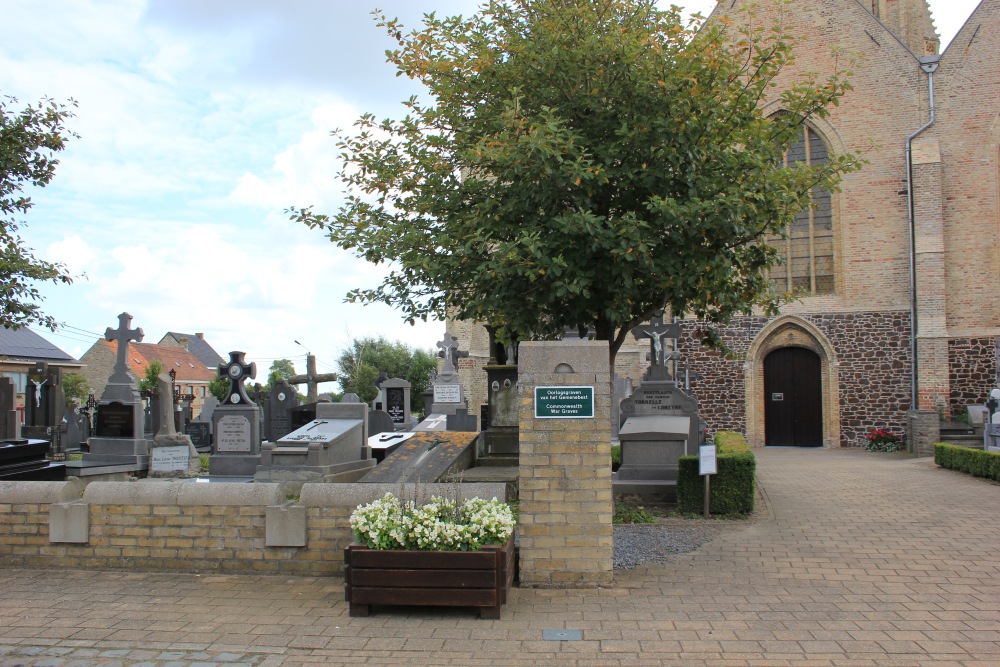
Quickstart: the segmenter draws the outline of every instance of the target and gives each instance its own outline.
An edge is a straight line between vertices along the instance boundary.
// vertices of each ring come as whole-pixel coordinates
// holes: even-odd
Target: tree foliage
[[[157,392],[159,387],[159,376],[163,371],[163,364],[158,360],[152,360],[146,368],[144,377],[138,380],[138,387],[141,392],[148,392],[150,393]]]
[[[352,339],[337,360],[338,381],[345,392],[355,392],[363,402],[371,402],[379,394],[373,384],[384,372],[387,377],[404,379],[411,383],[411,412],[423,413],[422,393],[429,385],[432,370],[437,367],[436,357],[428,350],[414,349],[401,342],[392,342],[383,337],[367,337],[359,339]]]
[[[18,232],[23,223],[18,218],[28,212],[34,202],[23,193],[26,187],[45,187],[52,179],[58,162],[53,155],[64,148],[67,137],[77,137],[63,125],[73,114],[70,108],[77,105],[71,100],[67,106],[47,99],[18,110],[16,98],[0,95],[0,298],[0,325],[12,329],[36,323],[52,330],[57,324],[51,316],[44,315],[36,302],[41,299],[37,285],[38,281],[71,284],[72,279],[63,264],[44,261],[35,257],[32,249],[25,246]]]
[[[223,377],[216,377],[209,382],[208,387],[208,392],[220,402],[225,401],[231,384],[227,378]]]
[[[786,168],[781,159],[806,119],[824,116],[850,86],[836,63],[827,77],[804,76],[780,93],[781,114],[766,117],[761,110],[779,73],[793,61],[793,40],[784,27],[749,20],[745,29],[716,20],[700,28],[673,9],[659,10],[653,0],[493,0],[470,18],[426,16],[423,28],[406,34],[398,21],[379,14],[376,20],[399,45],[386,54],[400,74],[420,80],[428,90],[430,101],[408,100],[402,121],[362,115],[354,132],[337,132],[349,194],[340,210],[329,216],[308,208],[290,211],[294,219],[324,231],[331,241],[371,262],[394,267],[379,287],[350,291],[348,300],[386,303],[401,309],[407,320],[446,315],[483,322],[522,339],[557,335],[568,329],[593,328],[598,339],[610,341],[612,358],[634,327],[662,308],[716,324],[757,307],[774,314],[785,296],[774,291],[767,271],[780,260],[766,238],[783,233],[787,222],[809,205],[812,187],[836,188],[842,174],[859,166],[857,155],[834,156],[822,166]]]
[[[85,403],[92,388],[84,375],[79,373],[71,373],[63,376],[61,382],[66,399],[76,406],[80,406]]]

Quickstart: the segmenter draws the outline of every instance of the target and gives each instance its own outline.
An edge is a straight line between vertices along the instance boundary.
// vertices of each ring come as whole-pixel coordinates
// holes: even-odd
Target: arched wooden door
[[[821,361],[817,354],[805,348],[789,347],[776,350],[767,355],[764,362],[765,420],[765,442],[767,446],[823,446],[822,388]]]

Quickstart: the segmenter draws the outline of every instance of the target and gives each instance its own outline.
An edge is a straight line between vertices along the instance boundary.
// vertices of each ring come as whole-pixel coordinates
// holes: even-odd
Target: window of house
[[[797,291],[817,295],[834,294],[834,248],[832,198],[829,190],[817,187],[812,192],[813,206],[799,213],[786,230],[786,238],[774,237],[768,240],[782,255],[782,264],[771,269],[771,277],[779,291]],[[813,130],[802,124],[798,139],[790,148],[784,158],[786,166],[823,164],[829,160],[829,151],[823,139]]]

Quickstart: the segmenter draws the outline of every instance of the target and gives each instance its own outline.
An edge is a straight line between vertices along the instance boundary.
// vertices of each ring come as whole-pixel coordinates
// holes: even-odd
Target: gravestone
[[[621,447],[622,463],[613,478],[614,493],[647,494],[675,494],[679,460],[682,456],[698,453],[701,430],[697,401],[678,387],[668,366],[672,361],[676,372],[677,353],[667,347],[666,341],[680,336],[679,324],[669,325],[663,323],[662,316],[658,314],[649,324],[639,326],[632,332],[637,339],[649,339],[651,343],[651,366],[637,389],[620,403],[619,432],[618,436]]]
[[[291,417],[291,410],[298,406],[298,398],[294,389],[283,380],[278,380],[271,389],[267,399],[267,409],[265,415],[265,431],[266,439],[271,442],[276,442],[294,430]]]
[[[213,415],[216,408],[218,407],[219,403],[218,399],[214,396],[206,396],[203,400],[202,407],[197,420],[211,424]]]
[[[369,431],[370,437],[379,434],[396,431],[396,425],[389,413],[381,410],[373,410],[368,412]]]
[[[230,477],[253,477],[260,462],[260,423],[259,408],[246,394],[245,381],[256,377],[256,363],[245,364],[245,352],[231,351],[229,363],[219,365],[218,375],[230,382],[225,400],[213,412],[213,445],[209,463],[209,476]]]
[[[129,329],[132,318],[126,311],[119,315],[119,326],[117,330],[107,327],[105,334],[106,341],[117,341],[117,356],[115,366],[97,406],[94,433],[89,442],[89,452],[83,455],[84,463],[98,463],[134,465],[144,469],[148,464],[148,439],[144,437],[144,417],[142,403],[135,378],[128,363],[129,342],[141,342],[144,336],[141,328]]]
[[[441,413],[430,413],[422,421],[413,428],[414,432],[435,431],[447,431],[447,421],[448,415]]]
[[[383,409],[391,418],[396,430],[408,430],[411,423],[410,407],[411,393],[411,383],[403,379],[397,378],[389,378],[382,382],[381,389],[384,400]]]
[[[433,398],[430,412],[438,414],[453,414],[460,408],[469,409],[465,400],[455,364],[462,355],[458,350],[458,343],[455,337],[446,332],[442,340],[437,343],[437,347],[441,350],[439,354],[444,360],[442,369],[432,381]],[[467,352],[463,355],[468,356]]]
[[[20,423],[18,412],[16,409],[16,388],[12,380],[7,377],[0,377],[0,440],[5,440],[16,439],[20,437],[19,429]]]
[[[80,451],[81,445],[86,443],[90,434],[89,421],[86,415],[79,412],[70,406],[66,407],[64,419],[66,423],[66,432],[63,445],[66,450],[75,452]]]
[[[485,458],[496,457],[516,457],[518,453],[518,423],[517,366],[507,365],[488,365],[484,367],[486,373],[488,386],[486,408],[480,411],[484,422],[481,427],[483,431],[481,456]]]
[[[203,451],[210,450],[212,441],[210,429],[210,423],[196,420],[187,424],[185,428],[185,432],[191,440],[196,449]]]
[[[359,396],[356,393],[350,392],[343,395],[340,401],[342,403],[360,403],[361,401]]]
[[[12,439],[10,440],[0,440],[0,481],[60,481],[65,479],[65,464],[61,462],[50,462],[46,457],[49,450],[49,442],[44,440],[24,439]]]
[[[171,390],[171,377],[166,373],[161,373],[158,378],[159,394],[163,399],[157,433],[150,444],[150,458],[148,472],[149,478],[182,478],[197,477],[200,471],[200,459],[191,439],[185,434],[176,432],[175,412],[173,400],[174,396]]]
[[[368,413],[366,404],[318,403],[316,419],[280,439],[277,443],[267,442],[261,446],[260,464],[255,473],[255,481],[297,483],[330,481],[345,482],[356,481],[376,464],[370,457],[367,445]]]
[[[61,383],[62,377],[62,369],[49,367],[46,362],[38,362],[29,372],[26,385],[24,425],[21,430],[22,437],[48,440],[53,443],[53,451],[57,451],[58,440],[53,431],[62,423],[66,400]]]
[[[460,408],[453,414],[446,415],[446,431],[469,432],[478,432],[476,415],[469,415],[464,408]]]

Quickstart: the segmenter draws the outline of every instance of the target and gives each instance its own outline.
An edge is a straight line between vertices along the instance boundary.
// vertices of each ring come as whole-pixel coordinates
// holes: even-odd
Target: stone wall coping
[[[84,503],[99,505],[197,506],[262,506],[277,505],[284,501],[282,485],[269,483],[257,484],[202,484],[165,481],[145,481],[141,482],[95,482],[88,485],[83,496]]]
[[[417,484],[407,484],[401,489],[401,484],[351,483],[327,484],[307,483],[302,486],[300,497],[300,504],[306,507],[327,507],[344,506],[355,507],[381,498],[387,493],[392,493],[398,497],[402,492],[405,499],[413,498]],[[434,495],[448,498],[457,495],[463,499],[477,497],[489,499],[494,498],[505,499],[506,487],[505,483],[466,483],[460,484],[443,483],[439,484],[419,484],[420,497],[427,499]]]
[[[75,481],[70,480],[66,481],[0,481],[0,504],[48,504],[74,501],[79,500],[82,485]]]

